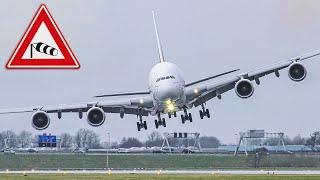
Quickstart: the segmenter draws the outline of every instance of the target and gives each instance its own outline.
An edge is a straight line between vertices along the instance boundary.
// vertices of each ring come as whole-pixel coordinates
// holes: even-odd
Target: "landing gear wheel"
[[[199,110],[200,118],[203,119],[204,115],[203,116],[203,111],[201,110]]]
[[[188,118],[191,123],[192,121],[192,114],[190,112]]]
[[[162,122],[163,127],[166,127],[166,122],[164,118],[163,117]]]
[[[137,128],[139,132],[141,129],[140,124],[141,123],[137,122]]]
[[[155,125],[157,130],[158,129],[159,125],[157,120],[155,120]]]
[[[209,109],[206,109],[206,115],[209,119],[210,118],[210,114]]]
[[[144,121],[143,126],[146,131],[147,129],[147,125],[146,121]]]
[[[185,122],[185,120],[184,115],[181,115],[182,124],[186,123]]]
[[[177,117],[177,114],[175,110],[173,114],[174,114],[174,117]]]
[[[168,114],[169,119],[170,118],[172,117],[172,116],[170,112]]]

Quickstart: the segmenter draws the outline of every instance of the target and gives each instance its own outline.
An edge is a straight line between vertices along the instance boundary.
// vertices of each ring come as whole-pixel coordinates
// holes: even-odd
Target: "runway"
[[[0,174],[111,174],[159,174],[157,175],[164,174],[201,174],[224,175],[320,175],[320,170],[299,170],[295,171],[289,170],[277,170],[273,171],[263,170],[39,170],[17,171],[13,171],[8,170],[4,171],[0,171]]]

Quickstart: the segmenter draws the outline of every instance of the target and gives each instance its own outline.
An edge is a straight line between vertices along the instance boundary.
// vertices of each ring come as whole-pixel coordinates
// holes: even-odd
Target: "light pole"
[[[109,169],[109,155],[110,141],[110,134],[108,131],[107,135],[108,133],[108,141],[107,154],[107,169]]]

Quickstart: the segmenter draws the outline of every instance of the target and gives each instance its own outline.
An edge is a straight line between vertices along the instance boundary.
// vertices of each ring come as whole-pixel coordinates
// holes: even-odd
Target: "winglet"
[[[158,31],[157,26],[156,20],[155,13],[156,12],[152,11],[154,26],[156,37],[157,41],[157,45],[158,49],[159,57],[160,62],[164,62],[164,58],[161,44]]]

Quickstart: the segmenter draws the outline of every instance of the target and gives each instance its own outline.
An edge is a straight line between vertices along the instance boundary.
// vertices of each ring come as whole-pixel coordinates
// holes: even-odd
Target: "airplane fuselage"
[[[170,62],[162,62],[155,65],[151,70],[149,76],[149,89],[153,98],[154,110],[157,113],[165,113],[178,111],[186,104],[185,85],[185,81],[183,77],[180,69],[174,64]]]

